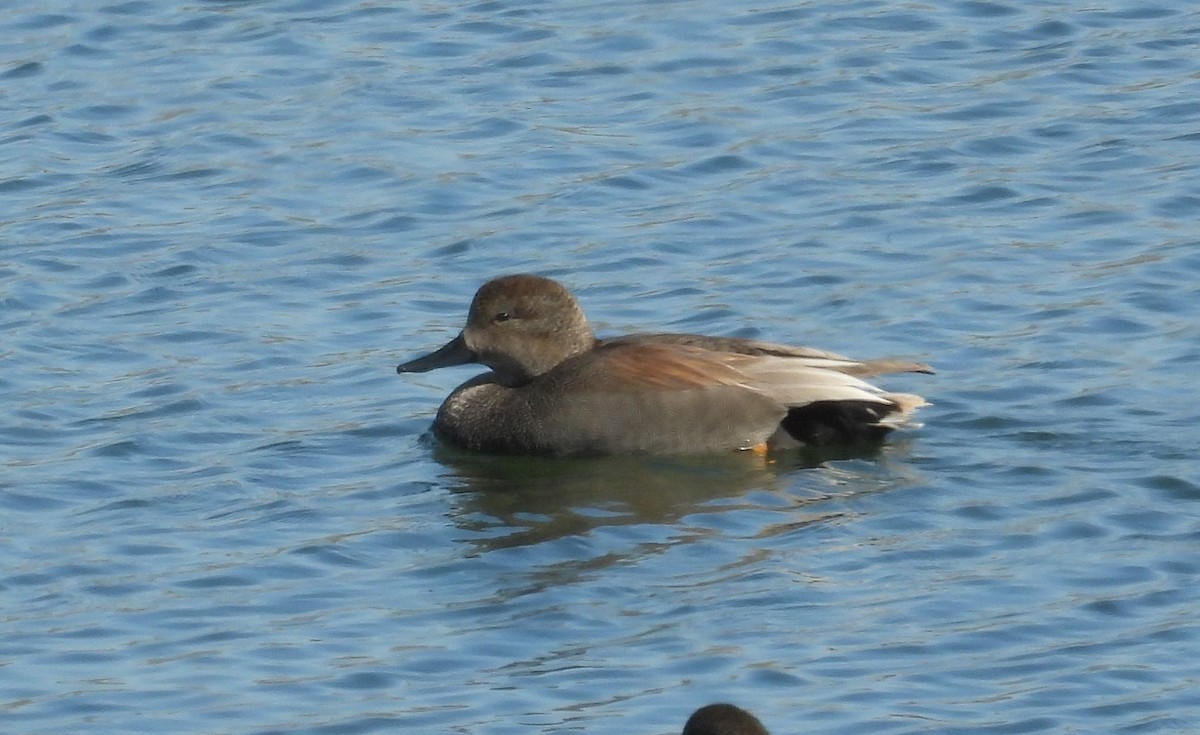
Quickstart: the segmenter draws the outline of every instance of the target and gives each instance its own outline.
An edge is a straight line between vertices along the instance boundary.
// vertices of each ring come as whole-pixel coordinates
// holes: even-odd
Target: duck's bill
[[[444,346],[432,353],[401,364],[397,368],[397,373],[415,373],[424,372],[440,368],[477,362],[477,357],[467,346],[461,333]]]

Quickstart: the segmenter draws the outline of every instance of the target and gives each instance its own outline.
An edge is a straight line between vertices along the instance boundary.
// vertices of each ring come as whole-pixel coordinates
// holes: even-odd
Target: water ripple
[[[20,677],[0,680],[9,728],[23,732],[213,731],[343,733],[392,730],[676,732],[691,708],[715,699],[745,702],[775,731],[894,732],[1188,731],[1200,630],[1196,625],[1196,407],[1186,399],[1197,359],[1197,133],[1195,10],[1181,1],[1042,9],[995,0],[923,5],[578,4],[376,5],[349,0],[330,3],[118,3],[95,8],[15,9],[0,20],[5,102],[0,321],[5,327],[0,505],[11,519],[0,545],[6,614],[0,656]],[[935,363],[940,373],[887,383],[931,396],[924,426],[872,452],[779,458],[769,466],[736,458],[548,463],[462,456],[426,435],[436,405],[469,371],[397,379],[393,365],[454,335],[478,283],[506,271],[542,271],[572,285],[602,333],[668,328],[805,343],[863,356],[901,354]]]

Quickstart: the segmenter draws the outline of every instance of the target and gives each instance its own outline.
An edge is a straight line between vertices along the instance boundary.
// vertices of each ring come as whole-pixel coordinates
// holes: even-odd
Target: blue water
[[[1066,2],[480,2],[134,2],[23,2],[0,18],[0,297],[0,730],[6,733],[675,733],[696,705],[726,699],[750,708],[776,733],[1195,733],[1200,725],[1200,407],[1200,12],[1189,0]],[[452,337],[481,281],[514,270],[554,275],[575,290],[602,334],[648,329],[737,335],[810,345],[864,357],[899,355],[934,363],[939,373],[884,381],[930,398],[924,424],[873,454],[809,458],[554,462],[467,457],[432,443],[426,432],[439,401],[470,369],[397,377],[393,366]]]

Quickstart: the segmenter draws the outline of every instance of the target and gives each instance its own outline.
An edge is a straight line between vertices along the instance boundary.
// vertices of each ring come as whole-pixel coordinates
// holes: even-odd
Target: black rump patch
[[[838,401],[818,401],[807,405],[790,408],[781,425],[793,438],[810,446],[824,446],[879,441],[894,428],[890,426],[878,425],[880,420],[898,409],[894,404],[863,401],[842,400]]]

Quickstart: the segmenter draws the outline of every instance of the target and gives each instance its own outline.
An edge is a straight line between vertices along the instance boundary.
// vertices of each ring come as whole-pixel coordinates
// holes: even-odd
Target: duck
[[[397,365],[397,373],[406,374],[476,363],[490,369],[457,386],[438,408],[432,431],[439,439],[469,451],[495,454],[566,457],[642,454],[676,455],[747,451],[764,453],[802,446],[834,446],[876,443],[895,429],[915,426],[912,413],[928,403],[918,394],[887,392],[865,379],[887,373],[933,373],[927,364],[894,359],[856,360],[831,352],[742,338],[675,333],[642,333],[601,339],[596,336],[576,297],[559,281],[533,274],[510,274],[487,281],[474,294],[462,331],[438,350]]]
[[[769,735],[768,731],[757,717],[746,710],[732,704],[724,703],[716,703],[701,707],[691,714],[684,727],[682,735]]]

